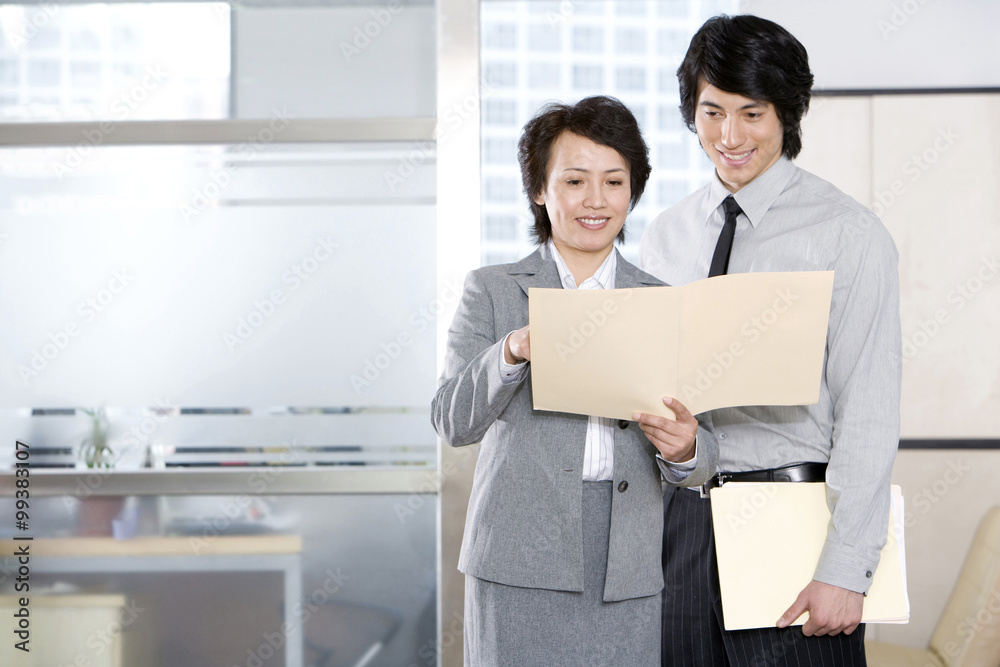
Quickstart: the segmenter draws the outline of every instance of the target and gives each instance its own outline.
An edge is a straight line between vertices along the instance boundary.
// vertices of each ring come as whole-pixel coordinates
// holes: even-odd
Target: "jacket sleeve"
[[[463,294],[449,332],[444,368],[431,408],[433,426],[441,439],[454,447],[479,442],[488,429],[507,406],[530,372],[530,368],[514,381],[503,382],[500,370],[501,346],[508,331],[497,332],[495,299],[487,285],[490,275],[480,270],[470,273],[466,280]]]

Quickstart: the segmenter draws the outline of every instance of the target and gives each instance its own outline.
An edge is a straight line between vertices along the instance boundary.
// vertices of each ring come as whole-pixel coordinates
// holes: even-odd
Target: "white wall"
[[[996,333],[1000,324],[1000,271],[991,268],[1000,256],[1000,154],[990,149],[1000,136],[1000,94],[962,95],[817,97],[803,125],[804,151],[796,163],[830,180],[881,215],[900,249],[901,310],[904,342],[902,430],[903,438],[1000,438],[1000,350]],[[906,542],[912,619],[907,626],[870,625],[869,637],[918,647],[926,645],[955,580],[979,520],[991,505],[1000,503],[1000,450],[937,449],[900,451],[894,470],[894,482],[901,485],[907,506]]]
[[[993,87],[1000,85],[1000,43],[994,36],[1000,23],[1000,4],[989,0],[836,0],[741,0],[740,11],[777,21],[791,32],[807,47],[817,89],[848,89],[852,90]]]

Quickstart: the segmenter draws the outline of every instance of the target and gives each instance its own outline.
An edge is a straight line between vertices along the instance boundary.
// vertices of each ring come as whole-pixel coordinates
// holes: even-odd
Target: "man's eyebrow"
[[[767,103],[762,101],[752,101],[738,108],[739,111],[750,109],[766,108]],[[699,106],[706,106],[719,109],[724,109],[720,104],[708,100],[704,100],[699,102]]]

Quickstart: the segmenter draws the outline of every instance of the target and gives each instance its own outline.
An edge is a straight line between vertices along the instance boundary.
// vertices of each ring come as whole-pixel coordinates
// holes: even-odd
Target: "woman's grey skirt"
[[[612,482],[583,482],[584,593],[508,586],[467,575],[465,593],[465,667],[599,666],[658,667],[660,663],[661,597],[657,595],[616,602],[603,602],[603,597],[611,520]]]

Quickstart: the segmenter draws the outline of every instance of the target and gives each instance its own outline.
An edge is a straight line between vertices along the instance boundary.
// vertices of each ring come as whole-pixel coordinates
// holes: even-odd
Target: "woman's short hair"
[[[813,80],[805,47],[784,28],[773,22],[753,15],[721,16],[710,18],[693,37],[685,57],[677,71],[682,116],[690,131],[696,131],[694,121],[697,103],[699,81],[703,80],[722,91],[773,104],[783,128],[783,153],[790,159],[797,156],[802,146],[800,122],[809,105]]]
[[[540,246],[551,238],[552,226],[545,207],[534,201],[545,190],[552,145],[563,132],[571,132],[616,150],[628,165],[630,177],[630,212],[639,201],[651,172],[647,146],[643,138],[636,118],[624,104],[615,98],[606,96],[592,96],[581,100],[575,104],[551,103],[543,107],[524,127],[518,145],[518,156],[524,190],[534,217],[533,236]],[[624,225],[616,240],[623,242],[625,238]]]

